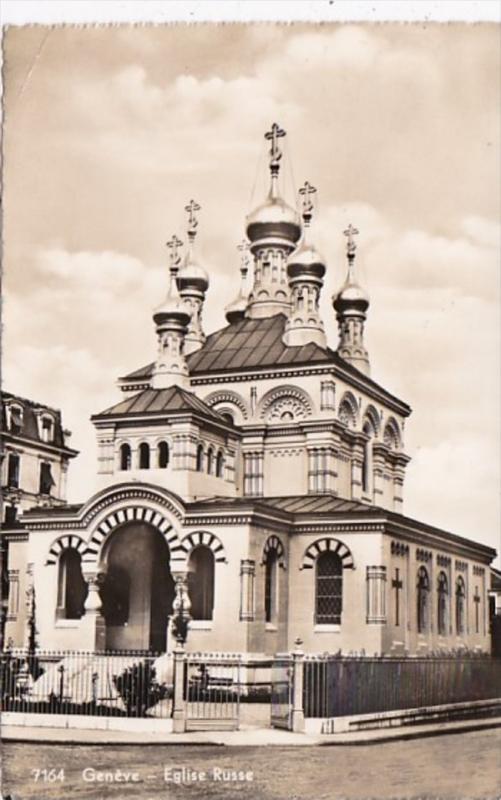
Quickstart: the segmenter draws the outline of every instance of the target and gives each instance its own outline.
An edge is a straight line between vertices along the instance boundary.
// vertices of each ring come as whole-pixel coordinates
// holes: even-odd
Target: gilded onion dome
[[[369,298],[366,292],[353,280],[348,277],[345,283],[337,294],[333,298],[333,304],[334,308],[338,314],[343,314],[351,310],[365,313],[369,306]]]
[[[244,319],[247,308],[248,300],[247,279],[249,259],[249,243],[245,240],[236,247],[241,253],[241,263],[240,267],[241,279],[240,291],[236,299],[225,308],[225,312],[226,320],[231,324]]]
[[[198,263],[194,254],[194,245],[198,224],[198,220],[195,214],[201,207],[192,199],[185,209],[189,213],[188,226],[188,247],[183,264],[177,275],[177,284],[180,292],[191,289],[197,290],[204,293],[207,291],[209,284],[209,278],[205,269]]]
[[[265,244],[269,241],[284,241],[293,245],[299,240],[301,233],[299,216],[296,210],[287,204],[280,195],[278,187],[278,178],[282,154],[278,146],[278,139],[285,136],[285,132],[275,123],[265,136],[267,140],[271,141],[270,160],[271,186],[266,201],[260,205],[248,216],[246,232],[251,245],[259,243]]]
[[[153,318],[157,328],[173,322],[182,327],[188,325],[191,317],[190,311],[179,295],[176,278],[179,269],[180,257],[178,253],[178,249],[183,243],[175,235],[167,244],[170,251],[170,279],[168,292],[166,297],[162,304],[153,311]]]
[[[299,246],[290,257],[288,263],[287,272],[290,280],[312,277],[312,279],[321,280],[325,274],[326,268],[324,259],[315,247],[310,243],[310,227],[313,209],[313,204],[310,198],[316,191],[307,181],[299,191],[303,198],[303,210],[302,214],[303,224],[303,238]]]

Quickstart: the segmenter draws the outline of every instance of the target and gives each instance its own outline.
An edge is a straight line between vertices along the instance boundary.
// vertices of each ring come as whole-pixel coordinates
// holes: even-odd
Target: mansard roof
[[[323,348],[314,343],[295,347],[285,345],[283,341],[284,330],[287,318],[283,313],[271,317],[239,320],[209,335],[202,348],[188,356],[187,360],[190,376],[196,377],[214,373],[240,372],[249,370],[316,365],[334,366],[402,406],[404,412],[410,413],[410,408],[404,403],[343,359],[329,347]],[[151,363],[119,379],[124,384],[150,380],[155,363]]]
[[[53,447],[65,450],[66,454],[71,457],[77,455],[77,451],[67,446],[65,442],[65,433],[63,428],[61,412],[49,406],[3,390],[1,396],[1,429],[3,434],[13,439],[29,440],[45,447]],[[10,432],[7,422],[6,406],[10,404],[22,408],[22,425],[19,433]],[[54,431],[52,440],[48,442],[41,438],[37,417],[45,413],[51,417],[54,423]]]
[[[192,393],[177,386],[172,386],[165,389],[146,389],[91,417],[92,420],[125,415],[164,415],[168,413],[197,413],[221,424],[229,424],[223,417]]]

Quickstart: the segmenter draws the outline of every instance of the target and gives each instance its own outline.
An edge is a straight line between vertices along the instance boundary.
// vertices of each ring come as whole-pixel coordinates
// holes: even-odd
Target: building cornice
[[[0,438],[6,443],[20,446],[25,448],[29,447],[37,451],[42,451],[51,454],[56,454],[60,456],[65,456],[68,458],[72,458],[78,455],[80,451],[64,446],[60,446],[48,443],[41,440],[24,437],[17,434],[13,434],[8,431],[4,431],[0,434]]]

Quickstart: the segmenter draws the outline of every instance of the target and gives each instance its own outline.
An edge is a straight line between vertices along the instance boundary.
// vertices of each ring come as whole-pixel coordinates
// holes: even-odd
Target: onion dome
[[[194,213],[200,210],[200,206],[192,199],[185,209],[189,213],[188,234],[188,249],[184,260],[183,265],[177,274],[177,284],[180,292],[192,289],[205,293],[209,285],[209,277],[205,269],[199,264],[198,264],[194,255],[194,243],[198,221]]]
[[[231,324],[243,320],[247,309],[248,299],[248,294],[246,285],[249,260],[249,243],[245,240],[236,247],[241,253],[241,264],[240,268],[241,278],[241,284],[239,293],[236,299],[225,308],[225,312],[226,320]]]
[[[309,241],[309,233],[313,209],[313,204],[311,198],[317,191],[307,180],[304,185],[299,191],[303,199],[303,209],[302,213],[303,225],[303,239],[296,251],[290,256],[287,269],[289,279],[306,279],[311,278],[317,280],[322,280],[326,270],[325,261],[322,256]]]
[[[284,241],[290,245],[294,245],[299,240],[301,233],[300,221],[296,210],[287,204],[280,195],[278,189],[278,178],[282,153],[278,146],[278,139],[284,137],[286,132],[274,123],[270,131],[265,134],[265,138],[271,142],[270,157],[270,164],[271,182],[269,194],[265,202],[257,207],[248,217],[246,232],[251,245],[255,243],[261,243],[267,239]]]
[[[157,327],[161,327],[173,322],[181,327],[188,325],[191,317],[191,313],[181,298],[178,291],[176,277],[178,271],[180,260],[178,253],[178,248],[183,244],[175,235],[167,244],[170,250],[170,281],[168,293],[164,301],[159,307],[154,310],[153,317],[155,323]]]
[[[360,285],[356,282],[354,275],[354,265],[356,246],[353,236],[358,234],[358,230],[350,224],[348,228],[344,233],[348,238],[347,248],[348,266],[348,272],[346,280],[338,293],[334,295],[332,299],[334,308],[339,316],[344,316],[352,312],[361,314],[365,314],[369,306],[369,299],[368,295]]]

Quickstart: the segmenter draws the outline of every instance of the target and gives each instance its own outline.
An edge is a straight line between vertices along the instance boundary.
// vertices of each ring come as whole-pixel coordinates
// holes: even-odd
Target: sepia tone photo
[[[251,798],[255,800],[365,798],[495,798],[501,796],[501,585],[499,517],[499,256],[500,48],[498,24],[410,22],[215,23],[144,25],[13,25],[3,29],[2,578],[1,614],[2,796],[11,800],[58,798]]]

